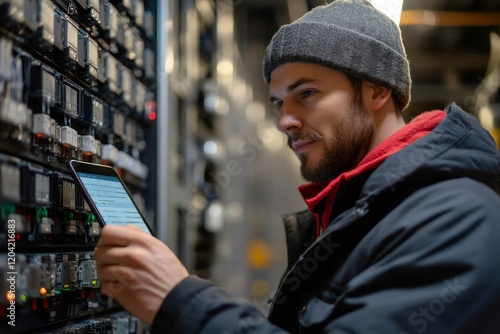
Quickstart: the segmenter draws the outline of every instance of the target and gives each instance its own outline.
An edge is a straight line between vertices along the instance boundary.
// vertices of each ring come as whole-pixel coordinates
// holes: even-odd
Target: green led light
[[[94,215],[93,213],[89,213],[87,217],[87,225],[89,225],[90,226],[92,222],[96,220]]]
[[[16,210],[16,206],[12,203],[5,203],[5,204],[1,206],[1,212],[0,216],[2,220],[7,220],[8,215],[15,212]]]
[[[21,296],[21,301],[26,302],[27,301],[27,297],[23,294]]]
[[[97,280],[92,280],[91,282],[93,286],[97,285]]]

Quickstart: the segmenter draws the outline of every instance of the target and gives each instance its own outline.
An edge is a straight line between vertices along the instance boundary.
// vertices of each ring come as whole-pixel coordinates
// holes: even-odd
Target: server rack
[[[72,159],[108,164],[118,170],[143,211],[150,214],[146,199],[156,196],[146,191],[155,181],[155,174],[149,172],[152,161],[147,149],[155,146],[154,128],[156,83],[154,3],[141,0],[1,0],[0,5],[0,149],[0,333],[146,333],[149,327],[123,310],[117,302],[101,293],[93,252],[100,233],[100,228],[74,181],[68,173],[67,162]]]

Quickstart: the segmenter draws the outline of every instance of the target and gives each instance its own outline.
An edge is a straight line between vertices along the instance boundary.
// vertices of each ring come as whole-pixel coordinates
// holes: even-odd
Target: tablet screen
[[[83,172],[77,172],[78,175],[104,221],[105,225],[118,225],[123,226],[131,224],[135,225],[149,234],[151,234],[146,224],[120,181],[117,177],[111,176],[101,175]]]

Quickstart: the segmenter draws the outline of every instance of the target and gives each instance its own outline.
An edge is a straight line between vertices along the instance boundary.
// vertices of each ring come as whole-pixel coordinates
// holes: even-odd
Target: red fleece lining
[[[423,113],[416,117],[412,121],[371,150],[359,164],[352,170],[345,172],[332,181],[318,182],[312,182],[300,186],[299,190],[309,209],[316,218],[317,224],[317,236],[319,236],[321,230],[326,228],[330,221],[330,217],[334,201],[340,185],[343,180],[348,181],[357,176],[367,171],[372,170],[379,166],[386,158],[402,149],[428,134],[446,117],[446,113],[441,110],[436,110]],[[323,212],[318,212],[321,210],[315,210],[322,201],[326,201]]]

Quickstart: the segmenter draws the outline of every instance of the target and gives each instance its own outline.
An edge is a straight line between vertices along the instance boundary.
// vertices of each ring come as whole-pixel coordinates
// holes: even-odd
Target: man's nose
[[[292,111],[290,107],[283,104],[281,108],[280,114],[277,125],[278,130],[284,133],[289,133],[297,130],[301,128],[302,122],[300,118]]]

